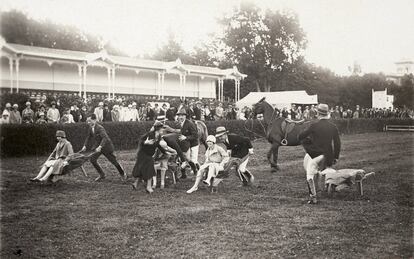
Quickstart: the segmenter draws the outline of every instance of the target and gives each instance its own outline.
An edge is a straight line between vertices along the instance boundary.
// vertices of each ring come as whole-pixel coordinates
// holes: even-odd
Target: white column
[[[180,91],[179,89],[180,95],[180,99],[183,98],[183,89],[182,91],[183,86],[182,88],[183,82],[183,77],[180,73],[179,77],[180,81]]]
[[[79,65],[78,63],[78,67],[79,83],[79,97],[82,97],[82,86],[83,82],[82,71],[82,65]]]
[[[112,98],[115,99],[115,68],[113,68],[112,71],[112,94],[113,94]]]
[[[240,81],[239,79],[235,79],[235,102],[237,102],[240,98]]]
[[[165,83],[164,85],[165,79],[165,74],[163,71],[161,74],[161,92],[162,90],[161,94],[161,98],[163,98],[164,100],[165,96]]]
[[[83,97],[86,101],[87,96],[86,81],[86,77],[87,67],[85,64],[83,67],[83,79],[84,95]]]
[[[10,92],[13,93],[13,67],[14,69],[13,63],[13,59],[9,58],[9,63],[10,79]]]
[[[237,101],[241,100],[240,99],[240,80],[238,80],[238,92]]]
[[[15,60],[16,72],[16,91],[18,94],[19,90],[19,59],[17,59]]]
[[[219,98],[221,102],[224,101],[224,80],[222,79],[220,79],[219,84],[219,90],[220,94]]]
[[[183,95],[184,101],[186,99],[185,92],[186,79],[186,75],[184,73],[183,78]]]
[[[160,99],[161,93],[160,88],[161,90],[161,74],[159,71],[157,74],[157,81],[155,94],[156,94],[158,99]]]
[[[107,81],[108,99],[111,99],[111,88],[112,84],[111,79],[111,72],[112,74],[111,68],[107,67]]]

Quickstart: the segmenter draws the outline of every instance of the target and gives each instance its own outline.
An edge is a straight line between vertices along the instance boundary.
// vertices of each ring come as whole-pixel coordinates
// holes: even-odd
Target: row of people
[[[169,156],[177,154],[182,159],[182,177],[185,178],[185,168],[187,163],[197,176],[195,185],[186,192],[191,193],[196,191],[200,182],[204,172],[208,172],[208,179],[215,178],[219,172],[223,170],[228,157],[235,159],[243,159],[238,168],[238,173],[241,180],[246,183],[255,179],[252,175],[246,168],[248,161],[248,155],[253,153],[253,148],[249,139],[241,136],[230,134],[222,127],[217,128],[216,135],[227,147],[227,152],[223,152],[220,147],[216,145],[216,140],[215,136],[209,136],[207,140],[206,161],[204,165],[200,167],[198,163],[198,145],[197,128],[194,123],[186,118],[188,113],[183,109],[178,114],[181,125],[180,129],[173,129],[156,120],[152,130],[141,138],[138,149],[136,162],[132,171],[132,175],[135,179],[133,185],[134,189],[138,187],[138,183],[142,180],[146,182],[146,190],[149,194],[153,192],[154,183],[153,179],[157,169],[161,169],[161,187],[164,188],[164,179],[166,168],[166,162]],[[114,146],[103,126],[97,122],[97,117],[94,113],[88,116],[87,121],[89,128],[86,140],[84,146],[80,151],[86,151],[86,146],[91,146],[93,151],[90,160],[99,175],[94,181],[100,181],[105,179],[105,174],[97,161],[100,155],[104,155],[117,169],[122,179],[127,180],[127,175],[114,154]],[[57,131],[56,135],[58,143],[55,149],[43,165],[39,174],[31,181],[47,181],[53,175],[52,179],[58,179],[62,172],[63,160],[74,152],[71,145],[63,131]],[[157,149],[162,155],[162,163],[156,164],[154,158]]]

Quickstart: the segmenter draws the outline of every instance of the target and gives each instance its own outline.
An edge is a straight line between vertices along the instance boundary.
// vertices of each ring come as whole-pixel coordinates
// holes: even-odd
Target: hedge
[[[1,145],[1,157],[32,155],[44,155],[50,153],[56,144],[55,134],[56,130],[61,129],[65,131],[68,139],[72,144],[75,151],[79,150],[82,146],[87,134],[88,126],[84,123],[79,123],[75,124],[44,124],[0,125]],[[139,137],[148,132],[154,122],[108,122],[110,123],[102,123],[115,146],[117,150],[133,149],[137,148]],[[337,125],[339,131],[343,134],[350,134],[382,131],[386,125],[414,125],[414,120],[410,119],[342,119],[331,121]],[[252,139],[264,136],[264,126],[258,120],[239,121],[235,120],[233,121],[207,121],[206,123],[209,133],[214,133],[217,126],[224,126],[231,132],[245,136]],[[174,122],[167,122],[170,126],[178,128],[178,123]]]

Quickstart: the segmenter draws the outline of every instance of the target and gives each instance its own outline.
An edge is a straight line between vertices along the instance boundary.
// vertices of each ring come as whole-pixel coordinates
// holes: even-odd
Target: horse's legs
[[[270,150],[269,149],[268,158],[271,165],[271,172],[275,172],[279,170],[279,168],[277,164],[278,154],[279,145],[277,142],[276,144],[272,144],[272,146]]]

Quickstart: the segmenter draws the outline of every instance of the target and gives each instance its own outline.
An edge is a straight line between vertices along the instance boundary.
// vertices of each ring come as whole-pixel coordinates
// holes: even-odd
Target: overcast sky
[[[301,25],[307,34],[308,44],[305,54],[307,61],[330,69],[339,74],[347,74],[347,68],[356,61],[361,65],[363,72],[394,72],[394,62],[403,59],[414,59],[414,0],[265,0],[255,0],[256,4],[263,8],[286,10],[292,10],[298,13]],[[59,23],[75,25],[88,32],[103,36],[121,50],[132,56],[139,54],[152,53],[165,42],[169,31],[173,32],[182,43],[185,49],[189,50],[195,45],[207,40],[209,34],[220,30],[215,18],[232,11],[233,7],[240,4],[240,0],[98,0],[1,0],[0,7],[3,12],[12,9],[22,10],[34,19],[49,19]]]

